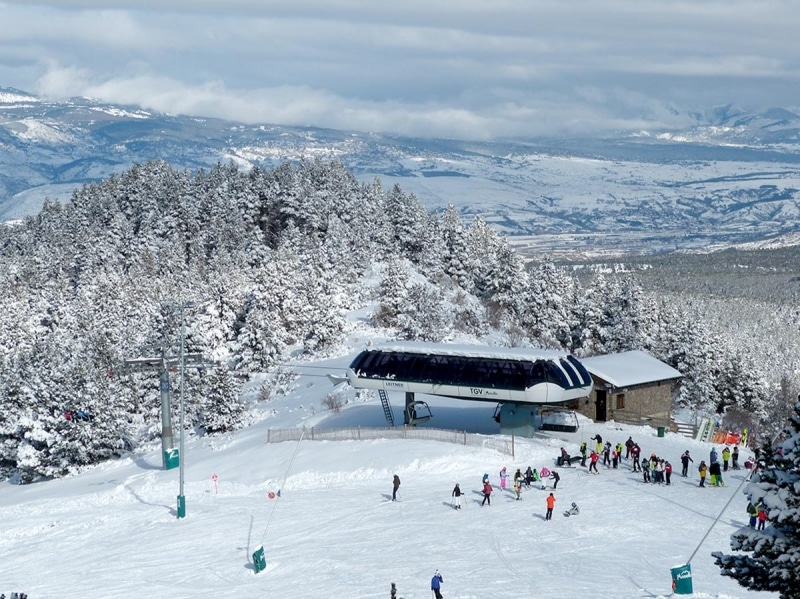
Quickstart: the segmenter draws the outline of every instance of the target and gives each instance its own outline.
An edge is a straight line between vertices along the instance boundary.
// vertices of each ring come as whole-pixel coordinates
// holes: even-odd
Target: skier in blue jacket
[[[441,575],[437,569],[431,581],[431,589],[434,594],[436,599],[442,599],[442,596],[440,592],[441,584],[443,583],[443,579]]]

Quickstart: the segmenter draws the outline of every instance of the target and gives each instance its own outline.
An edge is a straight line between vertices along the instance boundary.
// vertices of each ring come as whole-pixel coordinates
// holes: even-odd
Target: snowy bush
[[[338,392],[334,391],[326,395],[322,402],[323,407],[328,410],[338,413],[341,409],[345,402],[345,400],[342,394]]]

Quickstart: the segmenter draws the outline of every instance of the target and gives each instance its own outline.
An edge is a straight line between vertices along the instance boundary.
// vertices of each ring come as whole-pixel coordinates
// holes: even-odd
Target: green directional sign
[[[266,568],[266,561],[263,546],[260,546],[253,554],[253,559],[254,569],[255,573],[258,573]]]
[[[178,448],[174,448],[168,450],[164,452],[164,466],[165,470],[169,470],[178,467],[180,463],[179,450]]]

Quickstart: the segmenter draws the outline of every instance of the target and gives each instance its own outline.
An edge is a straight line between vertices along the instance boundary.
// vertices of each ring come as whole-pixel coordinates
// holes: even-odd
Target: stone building
[[[592,376],[595,385],[588,398],[578,400],[577,411],[597,422],[612,421],[631,424],[648,424],[657,428],[664,427],[669,431],[670,423],[671,401],[675,387],[682,376],[680,372],[643,351],[635,350],[626,352],[583,358],[581,362]]]

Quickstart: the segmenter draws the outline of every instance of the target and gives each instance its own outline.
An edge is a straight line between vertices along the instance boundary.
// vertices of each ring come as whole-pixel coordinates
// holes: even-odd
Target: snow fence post
[[[254,573],[258,573],[266,568],[266,562],[263,545],[260,545],[252,555],[254,568]]]
[[[675,594],[693,594],[692,576],[690,563],[685,565],[678,566],[671,569],[672,583],[672,589]]]

